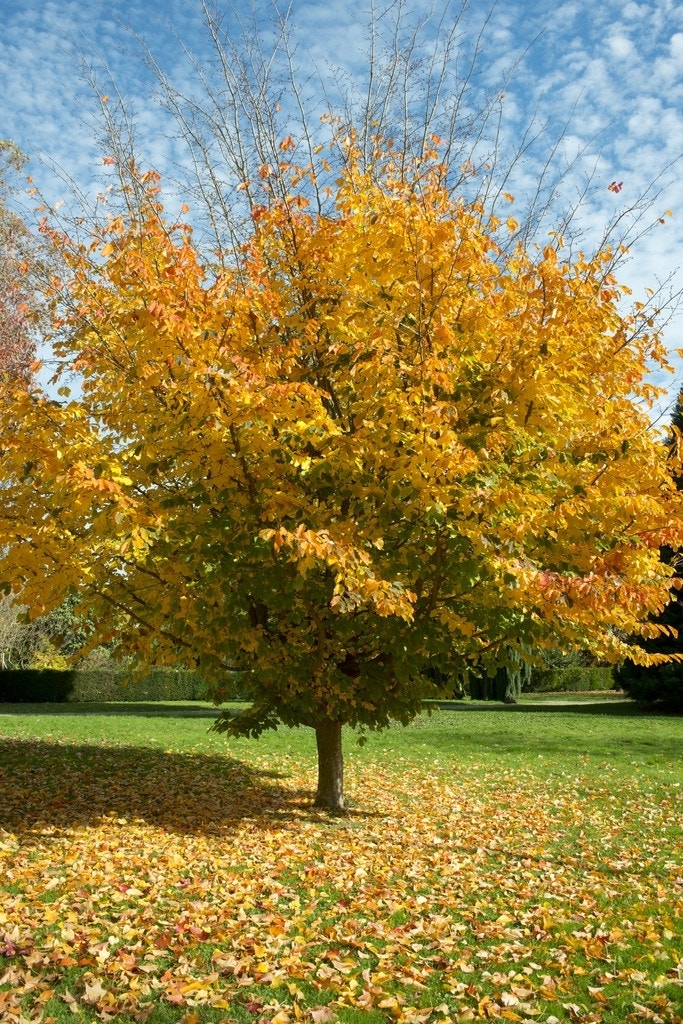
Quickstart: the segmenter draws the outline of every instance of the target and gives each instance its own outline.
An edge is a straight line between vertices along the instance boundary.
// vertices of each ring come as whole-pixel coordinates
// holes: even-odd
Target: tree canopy
[[[77,241],[46,222],[43,229],[69,269],[52,290],[59,399],[16,383],[3,407],[1,578],[35,611],[48,610],[77,590],[101,637],[115,637],[144,663],[197,665],[219,697],[226,669],[239,667],[251,709],[225,726],[253,734],[281,722],[315,727],[320,752],[319,803],[342,807],[340,732],[343,723],[376,728],[412,718],[431,689],[423,670],[439,658],[490,670],[532,648],[582,648],[613,662],[626,654],[646,662],[658,657],[625,646],[625,634],[658,632],[650,617],[668,601],[672,569],[660,559],[660,546],[682,543],[681,500],[666,463],[670,455],[647,418],[648,366],[666,359],[648,310],[621,311],[625,290],[612,277],[613,252],[573,256],[555,235],[542,247],[504,244],[516,227],[451,194],[435,137],[420,159],[401,159],[379,138],[372,174],[360,162],[352,130],[334,137],[333,152],[344,154],[326,212],[308,205],[317,164],[297,166],[291,138],[281,140],[281,166],[260,171],[288,179],[287,193],[253,209],[251,235],[232,264],[211,262],[195,247],[190,226],[165,220],[157,174],[131,172],[128,211],[95,225],[90,242]],[[324,150],[315,159],[329,168]]]

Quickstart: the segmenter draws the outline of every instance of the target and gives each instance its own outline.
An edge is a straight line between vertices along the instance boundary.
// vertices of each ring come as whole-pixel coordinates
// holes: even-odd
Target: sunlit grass
[[[494,1019],[680,1023],[683,973],[683,839],[680,812],[683,777],[683,719],[639,712],[631,705],[575,708],[467,708],[421,716],[412,727],[370,735],[364,748],[346,735],[346,776],[350,815],[332,819],[312,809],[315,743],[311,730],[282,729],[253,743],[206,732],[211,720],[186,716],[182,708],[137,706],[134,714],[48,714],[46,708],[14,707],[0,717],[0,1020],[167,1022],[341,1021],[345,1024]]]

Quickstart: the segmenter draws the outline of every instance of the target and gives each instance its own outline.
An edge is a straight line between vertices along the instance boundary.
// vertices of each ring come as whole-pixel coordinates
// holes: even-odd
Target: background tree
[[[46,615],[31,618],[28,608],[12,596],[4,595],[0,600],[0,669],[53,668],[64,668],[70,640],[75,640],[77,647],[81,647],[85,639],[83,633],[75,623],[72,609],[73,601],[67,600],[64,604]],[[62,651],[62,644],[66,640],[66,649]]]
[[[678,660],[683,652],[683,606],[680,587],[683,580],[680,552],[667,545],[662,548],[661,558],[673,567],[674,573],[671,601],[654,620],[663,629],[659,636],[645,641],[645,647],[649,652],[674,657],[670,663],[658,665],[641,665],[628,658],[615,672],[615,681],[632,699],[643,701],[657,701],[677,709],[683,709],[683,667]],[[672,456],[672,475],[678,490],[683,489],[683,477],[677,455],[683,436],[683,391],[679,393],[672,415],[668,446]]]
[[[0,374],[12,378],[29,376],[36,357],[35,333],[36,323],[35,292],[32,277],[37,265],[35,240],[22,219],[7,203],[12,190],[12,176],[22,170],[25,159],[16,146],[7,140],[0,140]]]
[[[505,662],[499,665],[491,676],[475,671],[470,672],[468,679],[468,688],[470,696],[477,700],[487,700],[508,703],[517,703],[524,687],[531,679],[531,666],[528,653],[525,657],[523,652],[517,649],[513,649]]]
[[[11,598],[4,595],[0,603],[0,668],[5,669],[21,665],[23,660],[23,653],[25,633],[23,624],[19,617],[21,610]]]

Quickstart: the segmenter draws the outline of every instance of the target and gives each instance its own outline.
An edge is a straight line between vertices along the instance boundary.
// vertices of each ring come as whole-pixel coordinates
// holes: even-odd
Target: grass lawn
[[[0,706],[0,1021],[4,1022],[131,1021],[253,1024],[508,1021],[682,1024],[683,1020],[683,719],[639,711],[631,704],[532,707],[525,703],[513,708],[467,705],[421,718],[412,727],[371,736],[363,748],[346,736],[348,816],[332,818],[311,809],[315,740],[307,730],[281,730],[254,743],[206,733],[209,722],[187,708],[165,705],[49,706]]]

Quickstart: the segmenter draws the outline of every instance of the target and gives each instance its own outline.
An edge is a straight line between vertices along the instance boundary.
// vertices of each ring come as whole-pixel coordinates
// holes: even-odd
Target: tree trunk
[[[315,727],[318,761],[318,786],[314,806],[337,812],[345,811],[343,784],[342,723],[325,718],[318,721]]]

